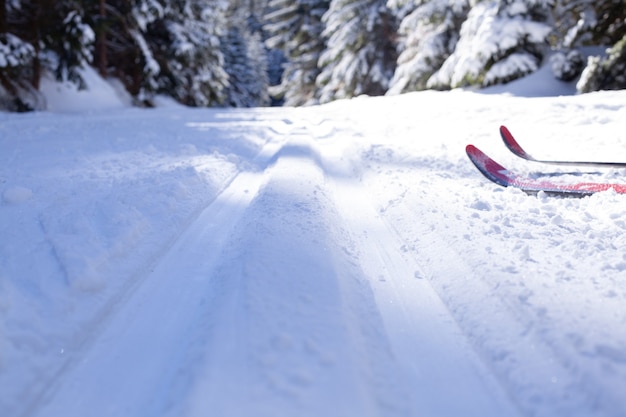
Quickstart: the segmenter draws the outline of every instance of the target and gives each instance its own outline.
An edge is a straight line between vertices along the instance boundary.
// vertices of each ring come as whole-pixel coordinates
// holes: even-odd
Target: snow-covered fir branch
[[[445,89],[468,86],[482,87],[510,82],[549,64],[559,80],[576,82],[585,68],[585,79],[594,83],[581,82],[581,91],[625,87],[619,74],[625,59],[619,51],[622,39],[626,36],[626,11],[621,0],[179,0],[65,0],[53,3],[31,0],[7,0],[0,15],[0,109],[15,110],[46,108],[38,89],[41,77],[49,76],[85,87],[80,69],[93,65],[104,78],[117,78],[139,105],[152,105],[157,94],[167,95],[188,106],[236,106],[267,105],[270,94],[272,102],[292,106],[309,105],[362,95],[396,94],[432,88]],[[587,58],[589,45],[612,49],[608,55]]]

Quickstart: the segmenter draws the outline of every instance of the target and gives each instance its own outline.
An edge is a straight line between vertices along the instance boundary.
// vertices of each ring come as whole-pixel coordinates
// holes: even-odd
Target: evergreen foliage
[[[224,68],[228,76],[228,85],[226,89],[226,105],[237,107],[254,107],[270,105],[269,86],[268,52],[263,43],[262,17],[264,12],[264,2],[247,0],[231,0],[229,9],[227,13],[227,21],[230,27],[221,41],[221,47],[224,58]]]
[[[576,88],[581,92],[588,92],[602,90],[626,89],[626,35],[608,51],[608,57],[603,59],[596,57],[591,58],[589,63]]]
[[[566,52],[562,51],[556,52],[551,58],[551,68],[556,78],[562,81],[569,82],[580,76],[585,64],[583,55],[577,50],[571,50]]]
[[[45,104],[42,96],[38,93],[39,81],[44,71],[48,71],[56,75],[58,80],[70,80],[82,86],[83,81],[77,70],[91,61],[91,45],[94,39],[94,34],[90,26],[83,22],[82,2],[78,0],[20,0],[2,4],[4,13],[1,17],[0,26],[4,28],[4,32],[0,34],[4,59],[0,58],[0,64],[5,61],[6,65],[0,65],[0,82],[3,88],[2,101],[7,108],[20,111],[45,108]]]
[[[106,62],[103,75],[117,77],[136,100],[137,104],[149,104],[154,92],[158,89],[157,77],[160,70],[146,37],[146,33],[150,25],[164,17],[164,7],[157,0],[106,0],[106,16],[99,16],[99,4],[92,2],[92,13],[100,17],[99,23],[101,27],[96,32],[104,50],[97,57]]]
[[[226,104],[235,107],[254,107],[265,106],[269,104],[267,56],[259,34],[252,34],[233,25],[229,30],[225,40],[222,44],[225,58],[225,69],[229,78],[229,83],[226,92]]]
[[[391,81],[389,90],[386,94],[393,94],[426,89],[428,80],[454,51],[459,37],[460,28],[466,17],[469,10],[469,0],[419,0],[413,4],[413,9],[403,18],[399,28],[399,34],[402,39],[398,61],[398,66]],[[407,11],[408,2],[400,0],[388,3],[401,14]]]
[[[396,57],[394,41],[396,26],[394,17],[386,5],[385,0],[333,0],[328,11],[322,19],[326,26],[323,34],[328,40],[326,49],[322,54],[319,61],[322,71],[317,79],[317,84],[320,89],[320,103],[328,102],[333,100],[352,97],[364,94],[373,96],[385,94],[396,65]]]
[[[172,96],[181,103],[192,106],[222,105],[226,99],[226,87],[228,83],[228,75],[224,69],[224,59],[221,47],[221,36],[225,34],[226,26],[225,14],[228,6],[227,0],[170,0],[171,3],[162,20],[156,22],[150,34],[155,35],[150,44],[157,53],[155,67],[159,66],[161,71],[156,82],[158,92]]]
[[[25,42],[18,37],[10,33],[2,33],[0,36],[0,109],[4,109],[12,111],[25,111],[37,108],[37,102],[39,98],[37,93],[30,83],[32,79],[31,68],[36,55],[34,47],[29,43]]]
[[[268,90],[270,97],[270,105],[275,106],[280,106],[284,105],[284,93],[281,84],[285,66],[287,65],[288,61],[286,56],[282,50],[273,48],[275,49],[267,49],[268,73],[269,85]]]
[[[224,70],[219,38],[224,33],[225,23],[224,12],[228,4],[227,0],[214,1],[206,0],[106,0],[104,17],[94,3],[93,14],[101,19],[94,19],[101,49],[96,55],[101,74],[105,76],[115,76],[121,80],[138,104],[151,105],[154,94],[165,94],[186,105],[201,106],[220,104],[225,100],[224,90],[227,83],[227,75]]]
[[[558,35],[557,40],[553,46],[561,51],[557,53],[556,58],[555,75],[561,80],[564,67],[568,76],[565,80],[573,80],[580,75],[585,65],[576,55],[582,55],[575,49],[584,46],[614,45],[609,57],[590,57],[585,73],[578,85],[579,91],[592,91],[596,89],[603,89],[624,88],[624,83],[620,84],[620,71],[624,71],[619,56],[619,43],[626,35],[626,10],[623,0],[579,0],[575,1],[567,0],[557,0],[553,10],[555,19],[553,26],[555,31]]]
[[[548,48],[548,36],[552,30],[548,22],[550,17],[549,0],[487,0],[475,5],[471,10],[461,28],[459,41],[455,50],[428,82],[428,86],[434,88],[452,88],[472,85],[487,86],[499,83],[505,83],[533,72],[538,68]]]
[[[584,45],[613,45],[621,39],[626,33],[626,8],[623,0],[557,0],[554,9],[555,21],[553,25],[555,30],[559,35],[557,47],[572,48]]]
[[[325,42],[322,36],[324,25],[321,18],[329,10],[330,0],[269,0],[269,11],[266,15],[265,29],[268,34],[267,45],[271,48],[283,50],[288,59],[283,72],[282,81],[279,87],[273,89],[273,95],[280,98],[284,98],[284,104],[290,106],[309,105],[318,103],[318,91],[316,85],[316,80],[321,71],[318,65],[319,58],[325,47]]]
[[[46,75],[84,87],[82,68],[94,65],[103,77],[117,77],[139,105],[151,105],[156,94],[165,94],[189,106],[267,106],[271,91],[273,104],[308,105],[361,95],[395,94],[429,88],[447,89],[462,86],[484,86],[507,82],[536,70],[548,57],[555,76],[564,81],[577,81],[581,92],[625,87],[626,8],[623,0],[0,0],[0,109],[23,111],[45,108],[46,103],[39,89],[40,78]],[[609,47],[607,55],[584,59],[585,46]]]

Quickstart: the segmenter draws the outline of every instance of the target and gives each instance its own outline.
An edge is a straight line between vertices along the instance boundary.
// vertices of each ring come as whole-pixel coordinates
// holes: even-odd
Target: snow
[[[132,97],[125,90],[123,85],[117,80],[104,81],[93,69],[77,70],[85,82],[89,87],[89,89],[80,90],[75,83],[69,82],[57,82],[51,74],[46,74],[41,80],[40,90],[47,99],[47,110],[51,112],[72,113],[98,112],[103,110],[122,109],[129,107],[132,102]]]
[[[34,48],[29,44],[24,42],[17,37],[9,33],[5,33],[0,40],[0,68],[13,67],[20,65],[20,63],[29,60],[35,53]]]
[[[363,97],[308,108],[188,109],[160,99],[157,109],[132,109],[116,84],[89,77],[90,91],[74,91],[50,81],[43,85],[51,111],[0,116],[0,416],[355,416],[620,416],[626,414],[626,255],[626,197],[609,191],[580,199],[556,199],[541,194],[535,197],[487,182],[465,157],[464,146],[471,142],[508,167],[532,176],[538,171],[554,171],[554,180],[580,177],[619,182],[624,170],[564,170],[518,160],[501,145],[497,128],[505,123],[530,154],[543,158],[624,159],[626,93],[620,91],[573,95],[573,84],[551,81],[549,72],[540,71],[523,80],[483,91],[422,92],[382,98]]]
[[[24,187],[16,186],[14,187],[8,188],[4,191],[3,196],[3,201],[7,204],[18,204],[26,201],[32,197],[32,190]]]

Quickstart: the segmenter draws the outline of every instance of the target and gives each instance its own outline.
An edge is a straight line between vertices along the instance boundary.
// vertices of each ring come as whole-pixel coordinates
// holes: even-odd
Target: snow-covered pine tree
[[[329,10],[330,0],[269,0],[269,11],[266,15],[264,28],[268,34],[267,46],[284,51],[288,61],[285,66],[280,86],[272,90],[275,96],[284,98],[284,104],[290,106],[309,105],[318,103],[316,79],[320,73],[318,62],[321,54],[325,47],[325,43],[322,34],[324,27],[321,17]]]
[[[32,85],[32,64],[36,54],[33,46],[13,34],[4,32],[6,33],[0,33],[0,110],[19,111],[25,111],[32,110],[40,106],[36,105],[40,100],[35,89]]]
[[[626,34],[621,40],[608,50],[608,57],[604,58],[595,57],[591,57],[577,85],[578,91],[583,93],[602,90],[609,90],[626,89]]]
[[[56,30],[50,30],[46,35],[44,42],[45,48],[48,54],[48,69],[53,71],[58,81],[70,81],[76,84],[81,88],[85,88],[84,81],[78,70],[87,66],[93,61],[93,46],[95,39],[95,34],[91,27],[85,23],[84,11],[78,1],[66,1],[62,2],[56,1],[55,6],[58,10],[59,24],[52,25]]]
[[[250,0],[230,0],[230,5],[227,15],[227,20],[230,27],[226,35],[222,38],[221,47],[224,58],[224,68],[229,77],[226,89],[226,104],[235,107],[254,107],[265,106],[270,103],[268,88],[269,83],[268,74],[268,63],[267,54],[261,37],[262,25],[260,21],[262,14],[258,3]]]
[[[585,65],[585,59],[579,48],[583,46],[606,46],[615,45],[621,37],[626,36],[626,9],[622,0],[556,0],[553,7],[555,39],[552,46],[556,51],[552,58],[552,68],[556,77],[566,81],[574,80],[580,75]],[[605,69],[611,71],[608,67],[619,61],[613,50],[613,58],[607,60],[600,65],[596,65],[603,59],[599,57],[593,57],[589,62],[590,68],[586,71],[587,77],[595,70]]]
[[[555,47],[559,50],[563,50],[577,47],[591,42],[591,30],[596,19],[596,15],[592,4],[598,0],[556,0],[553,8],[555,28],[555,33],[557,36]]]
[[[433,75],[427,83],[430,88],[444,89],[472,85],[487,86],[500,83],[505,83],[528,74],[538,69],[548,46],[547,41],[552,28],[549,22],[551,0],[486,0],[473,6],[461,28],[459,40],[453,53],[443,64],[440,70]]]
[[[265,106],[269,104],[268,86],[267,57],[259,34],[251,34],[242,26],[235,25],[230,28],[227,35],[222,43],[222,49],[225,61],[224,68],[229,77],[229,84],[226,90],[226,104],[235,107],[254,107]]]
[[[150,105],[155,92],[158,86],[157,79],[161,69],[154,56],[153,46],[146,40],[148,28],[164,16],[165,8],[158,0],[107,0],[104,21],[99,21],[97,30],[105,44],[105,51],[100,50],[98,54],[99,59],[106,55],[106,63],[105,74],[118,78],[134,98],[136,104],[145,105]],[[99,1],[91,0],[90,16],[97,16],[101,19]]]
[[[386,6],[386,0],[332,0],[328,11],[322,20],[326,25],[323,35],[327,40],[327,47],[320,57],[319,64],[322,70],[316,81],[320,91],[320,103],[362,95],[381,95],[386,92],[394,71],[397,57],[394,42],[396,26],[394,17]]]
[[[19,3],[1,1],[0,6],[0,110],[23,111],[32,109],[27,99],[31,90],[35,90],[32,86],[32,64],[35,57],[35,48],[14,33],[15,26],[11,24],[12,14],[19,10]]]
[[[626,63],[626,54],[624,50],[626,35],[626,10],[623,0],[606,0],[602,1],[590,0],[557,0],[554,9],[556,31],[559,35],[557,48],[565,51],[556,56],[564,64],[566,69],[571,66],[570,61],[562,57],[579,55],[578,61],[582,59],[582,55],[574,49],[583,46],[612,46],[607,52],[607,56],[597,56],[589,57],[584,73],[577,85],[579,92],[586,92],[605,89],[617,89],[626,88],[626,80],[624,74]],[[572,73],[571,80],[579,75],[584,63],[582,63],[579,70]],[[557,65],[557,72],[562,69],[562,65]]]
[[[150,31],[149,42],[156,51],[155,58],[161,68],[158,80],[158,91],[173,97],[182,104],[203,107],[223,104],[226,98],[226,87],[228,83],[228,75],[224,69],[224,59],[220,45],[220,37],[224,35],[227,27],[225,16],[229,0],[169,0],[170,6],[166,9],[164,18],[154,24]]]
[[[399,50],[398,64],[387,94],[398,94],[406,92],[426,89],[428,80],[441,66],[446,59],[452,54],[458,40],[460,28],[467,16],[469,9],[469,0],[389,0],[388,5],[392,10],[396,10],[403,17],[398,31],[401,38]]]
[[[554,9],[555,30],[559,35],[558,48],[573,48],[588,45],[615,45],[626,33],[626,8],[623,0],[555,0]]]
[[[0,81],[3,87],[4,107],[16,110],[27,110],[45,108],[45,101],[38,91],[40,79],[45,70],[53,74],[60,80],[68,80],[83,85],[78,69],[91,60],[91,50],[94,37],[91,28],[83,22],[83,14],[82,3],[77,0],[54,1],[50,0],[22,0],[20,1],[3,2],[0,6],[4,13],[0,17],[2,29],[0,36],[0,48],[4,57],[0,72]]]

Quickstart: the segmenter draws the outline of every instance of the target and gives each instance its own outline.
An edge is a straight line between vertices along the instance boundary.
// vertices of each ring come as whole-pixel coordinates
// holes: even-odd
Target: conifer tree
[[[329,10],[330,0],[270,0],[269,5],[270,12],[266,16],[266,23],[264,27],[268,34],[267,45],[271,48],[281,49],[285,54],[288,60],[285,66],[280,87],[274,89],[276,95],[284,98],[285,105],[291,106],[317,104],[318,98],[316,79],[320,72],[318,62],[321,54],[325,47],[325,43],[322,34],[324,27],[322,20],[323,15]]]
[[[267,52],[262,39],[262,20],[263,11],[260,3],[252,0],[230,0],[230,5],[227,15],[227,20],[230,27],[226,36],[222,38],[221,46],[224,57],[224,68],[228,76],[228,85],[226,89],[226,104],[235,107],[252,107],[265,106],[270,103],[268,91],[269,81]]]
[[[40,107],[44,107],[37,104],[41,99],[32,85],[32,72],[33,62],[36,56],[34,47],[11,33],[0,33],[0,110],[21,111],[31,110]]]
[[[626,31],[626,11],[623,0],[556,0],[553,7],[554,11],[554,30],[559,34],[557,48],[573,48],[585,45],[603,45],[612,46],[620,40]]]
[[[85,11],[74,2],[66,2],[60,11],[59,20],[58,31],[50,31],[44,43],[46,51],[53,54],[50,58],[49,68],[55,75],[57,80],[64,81],[70,81],[78,84],[80,88],[84,88],[84,82],[78,70],[90,64],[93,60],[93,44],[95,40],[95,35],[91,27],[85,21],[84,15]],[[61,6],[64,2],[55,2],[57,7]]]
[[[323,34],[327,40],[327,48],[322,54],[319,61],[322,71],[317,79],[317,84],[320,89],[320,102],[327,102],[338,99],[354,97],[363,94],[375,96],[384,94],[395,69],[396,55],[393,39],[396,31],[394,17],[387,8],[384,0],[332,0],[329,10],[322,19],[326,26]]]
[[[84,12],[80,0],[64,0],[60,1],[44,0],[20,0],[2,4],[3,13],[0,17],[0,25],[3,29],[0,35],[0,81],[2,85],[3,107],[18,110],[40,109],[45,107],[45,101],[38,91],[40,79],[45,71],[52,73],[60,80],[70,80],[82,86],[82,81],[78,69],[91,60],[91,53],[94,36],[90,27],[84,23]]]
[[[229,30],[225,40],[222,44],[225,61],[224,67],[229,77],[229,84],[226,90],[227,97],[226,104],[235,107],[254,107],[265,106],[269,104],[268,86],[267,57],[259,34],[252,34],[237,26],[233,26]]]
[[[611,46],[606,56],[596,56],[590,57],[583,75],[576,86],[580,92],[586,92],[607,89],[615,89],[626,88],[626,80],[624,74],[626,66],[626,55],[624,51],[626,35],[626,9],[622,0],[605,0],[601,1],[591,0],[557,0],[554,8],[555,20],[555,30],[559,35],[559,41],[556,47],[564,52],[557,55],[562,63],[557,69],[572,67],[570,56],[578,57],[576,63],[583,60],[581,54],[576,51],[578,47],[591,45],[595,46],[602,45]],[[585,63],[580,63],[570,75],[571,80],[576,78],[580,73]]]
[[[226,98],[225,89],[228,83],[228,76],[224,69],[224,59],[220,45],[220,37],[225,34],[226,25],[225,14],[228,4],[227,0],[170,0],[170,6],[165,11],[164,17],[149,27],[148,45],[155,51],[155,60],[160,69],[156,82],[158,91],[173,97],[182,104],[193,106],[210,106],[223,104]]]
[[[157,0],[106,0],[105,9],[106,15],[102,16],[99,1],[92,0],[90,12],[92,25],[96,26],[96,32],[99,37],[98,42],[103,42],[104,46],[99,43],[99,48],[105,48],[104,52],[100,50],[96,55],[102,76],[112,76],[118,78],[135,100],[136,104],[150,105],[153,96],[158,87],[157,77],[160,73],[160,67],[155,59],[153,50],[146,38],[149,28],[156,22],[163,18],[165,10],[164,6]],[[95,20],[96,15],[100,20]]]
[[[33,46],[16,35],[12,33],[15,29],[14,25],[10,25],[11,15],[19,5],[15,5],[11,2],[0,1],[0,110],[23,111],[31,108],[24,99],[28,92],[33,89],[31,84],[32,76],[29,71],[32,69],[32,63],[35,58],[35,50]]]
[[[626,35],[609,50],[608,57],[604,58],[594,57],[590,58],[589,63],[577,85],[578,92],[587,92],[603,90],[617,90],[626,88]]]
[[[460,31],[460,38],[452,55],[445,61],[440,69],[427,81],[430,88],[451,88],[472,85],[486,86],[499,83],[505,83],[533,72],[538,68],[548,47],[548,36],[552,29],[549,23],[550,15],[549,0],[487,0],[473,5]]]
[[[398,64],[387,95],[426,89],[428,79],[436,72],[455,49],[461,25],[467,16],[469,9],[469,4],[467,0],[418,0],[410,2],[406,0],[391,0],[388,5],[398,11],[401,15],[406,13],[399,27],[399,34],[402,39]]]

